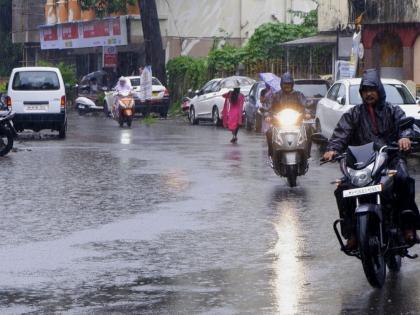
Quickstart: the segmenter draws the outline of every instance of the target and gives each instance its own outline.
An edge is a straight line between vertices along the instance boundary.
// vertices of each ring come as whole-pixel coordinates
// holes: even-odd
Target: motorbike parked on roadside
[[[416,242],[408,244],[404,240],[402,228],[402,222],[411,222],[415,219],[414,212],[410,210],[406,210],[401,213],[397,210],[397,202],[394,197],[394,177],[398,171],[389,169],[390,154],[399,152],[399,144],[387,145],[375,150],[374,142],[361,146],[349,147],[346,153],[335,157],[331,162],[339,162],[343,178],[334,182],[338,185],[345,184],[350,187],[343,192],[343,198],[353,201],[356,220],[356,236],[358,248],[354,250],[346,248],[338,230],[338,225],[343,223],[343,219],[336,220],[333,225],[334,230],[342,250],[346,255],[356,257],[361,260],[366,278],[373,287],[381,288],[385,282],[387,265],[390,271],[396,272],[400,270],[402,257],[413,259],[417,258],[417,255],[410,255],[408,249],[414,246]],[[321,160],[323,164],[328,162]]]
[[[128,127],[131,127],[135,112],[134,106],[135,104],[133,96],[131,92],[125,92],[119,91],[121,92],[115,92],[116,103],[113,108],[113,115],[114,119],[118,122],[120,127],[123,127],[124,123],[126,123]]]
[[[275,114],[271,115],[272,133],[272,146],[273,150],[272,163],[272,168],[278,176],[286,177],[290,187],[295,187],[296,185],[297,177],[305,175],[308,170],[308,164],[310,141],[307,136],[307,124],[302,114],[292,109],[286,108]]]
[[[0,111],[0,156],[3,156],[7,154],[12,150],[14,141],[14,137],[18,134],[17,133],[13,125],[13,124],[12,120],[15,114],[11,111],[9,110],[5,110],[7,111]]]

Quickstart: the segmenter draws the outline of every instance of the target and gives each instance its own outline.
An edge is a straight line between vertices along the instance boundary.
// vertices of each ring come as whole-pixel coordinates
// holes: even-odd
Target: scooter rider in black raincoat
[[[394,188],[400,211],[409,210],[415,212],[416,220],[404,225],[404,236],[407,242],[413,242],[417,240],[415,230],[420,229],[420,220],[419,211],[415,202],[415,182],[409,175],[406,161],[403,151],[409,151],[411,147],[410,137],[413,133],[412,127],[399,131],[399,123],[406,115],[399,106],[394,106],[386,102],[386,94],[376,69],[369,69],[364,72],[360,87],[360,93],[364,102],[354,107],[344,114],[338,123],[327,146],[327,152],[323,155],[324,159],[330,161],[338,154],[344,153],[348,146],[358,146],[373,142],[379,147],[394,142],[398,142],[400,150],[390,161],[390,167],[397,170]],[[342,227],[343,237],[347,239],[347,249],[356,249],[355,224],[355,217],[349,200],[345,200],[342,193],[346,188],[344,183],[336,189],[335,194],[340,215],[344,220]]]
[[[269,109],[270,114],[277,113],[286,108],[289,108],[294,110],[305,115],[305,118],[310,118],[310,111],[306,106],[307,102],[305,96],[300,92],[293,89],[294,85],[294,81],[293,76],[287,72],[282,75],[280,84],[281,90],[272,95],[270,102],[271,106]],[[268,154],[271,159],[272,155],[272,135],[273,131],[271,127],[266,134],[267,138],[268,150]]]

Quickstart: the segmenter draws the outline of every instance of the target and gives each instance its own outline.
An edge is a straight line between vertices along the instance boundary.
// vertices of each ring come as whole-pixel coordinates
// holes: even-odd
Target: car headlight
[[[351,182],[354,186],[359,187],[363,187],[371,183],[372,181],[372,171],[374,166],[374,162],[369,165],[361,170],[355,170],[351,168],[347,168],[349,174],[351,179]]]
[[[296,125],[301,115],[301,113],[291,109],[285,109],[276,114],[275,117],[282,127],[283,126],[288,127]]]

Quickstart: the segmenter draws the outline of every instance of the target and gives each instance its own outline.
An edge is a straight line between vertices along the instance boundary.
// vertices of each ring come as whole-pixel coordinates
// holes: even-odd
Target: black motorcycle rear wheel
[[[10,152],[10,151],[13,147],[13,141],[14,143],[13,136],[13,132],[8,128],[4,126],[0,126],[0,156],[3,156]]]
[[[380,247],[379,232],[379,224],[377,220],[373,220],[371,216],[369,214],[357,216],[357,224],[356,231],[360,254],[364,272],[369,283],[376,288],[381,288],[385,282],[386,274],[386,267],[385,260]]]

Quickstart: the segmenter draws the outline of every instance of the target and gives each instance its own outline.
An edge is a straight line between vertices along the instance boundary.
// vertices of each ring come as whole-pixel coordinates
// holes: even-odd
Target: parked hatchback
[[[201,120],[205,120],[212,121],[214,125],[219,125],[221,121],[221,114],[225,100],[223,96],[226,93],[231,91],[238,83],[241,89],[241,93],[246,96],[248,95],[251,88],[256,81],[250,78],[241,76],[233,76],[222,79],[214,79],[206,83],[197,93],[190,103],[190,112],[189,117],[191,124],[196,124]]]
[[[324,98],[319,101],[316,113],[316,123],[318,131],[327,138],[330,138],[338,122],[343,114],[355,105],[363,103],[359,91],[361,80],[359,77],[353,79],[345,79],[337,81],[333,84]],[[415,99],[408,89],[401,81],[394,79],[382,79],[386,95],[386,101],[394,105],[399,105],[408,117],[414,117],[418,123],[420,120],[420,116],[419,112],[420,108]]]
[[[58,131],[60,138],[65,138],[67,127],[65,87],[61,73],[58,68],[48,67],[25,67],[13,69],[8,85],[8,90],[6,100],[6,104],[16,113],[13,120],[16,131],[20,132],[27,128],[37,132],[44,129],[48,129]]]

